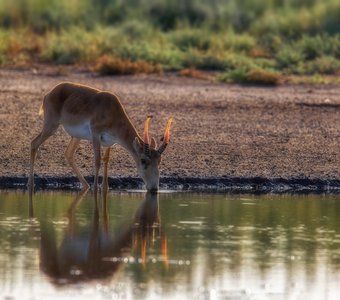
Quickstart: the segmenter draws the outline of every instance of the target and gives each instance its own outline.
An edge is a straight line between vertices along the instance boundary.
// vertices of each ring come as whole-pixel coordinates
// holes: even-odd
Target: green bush
[[[280,35],[275,34],[271,32],[268,32],[258,37],[257,42],[258,47],[262,48],[269,56],[273,57],[275,56],[277,52],[281,50],[284,44]]]
[[[220,81],[238,83],[245,83],[246,81],[247,76],[247,72],[245,69],[239,68],[240,69],[235,69],[229,72],[227,72],[219,76],[218,78]]]
[[[85,62],[89,61],[98,55],[98,51],[97,44],[93,42],[93,35],[78,27],[74,27],[69,30],[64,30],[59,33],[53,32],[46,35],[46,41],[41,53],[41,57],[43,60],[57,64],[76,64],[81,62]]]
[[[340,24],[339,20],[340,4],[338,0],[267,1],[259,0],[246,0],[242,1],[230,0],[189,0],[185,1],[175,0],[100,0],[96,1],[90,0],[22,0],[10,1],[0,0],[0,64],[22,65],[40,61],[57,64],[80,64],[93,67],[102,56],[112,57],[133,63],[141,62],[153,65],[160,65],[165,70],[179,70],[185,68],[197,70],[211,70],[226,73],[228,78],[237,81],[248,80],[250,70],[275,70],[290,74],[337,74],[338,62],[340,58]]]
[[[242,68],[239,68],[224,74],[218,78],[222,81],[237,83],[255,84],[272,85],[277,85],[280,83],[281,77],[279,73],[274,71],[266,70],[261,68],[257,68],[249,70],[248,71]]]
[[[324,43],[323,39],[319,36],[313,37],[309,36],[305,36],[299,41],[298,46],[301,50],[306,60],[312,60],[322,55],[324,51]]]
[[[340,60],[330,56],[324,56],[316,59],[312,61],[307,62],[305,66],[305,74],[309,74],[313,75],[318,74],[323,74],[334,75],[339,74],[340,68]]]
[[[165,0],[161,1],[150,1],[148,7],[143,9],[146,11],[146,15],[150,20],[153,25],[160,28],[165,31],[174,30],[178,25],[184,21],[191,26],[195,27],[203,25],[208,22],[212,18],[213,12],[210,5],[209,1],[198,1],[192,0],[182,1]]]
[[[197,29],[185,28],[187,29],[173,31],[173,32],[169,34],[169,39],[171,43],[172,43],[178,48],[183,51],[185,51],[191,48],[194,48],[205,51],[209,49],[211,45],[211,40],[209,32],[203,29]]]
[[[285,47],[284,47],[277,53],[276,58],[277,68],[281,70],[284,69],[294,68],[296,65],[303,61],[304,61],[305,57],[303,51],[299,48],[289,45]]]
[[[0,0],[0,26],[13,27],[27,26],[39,32],[45,32],[51,30],[60,30],[76,25],[90,29],[99,24],[103,26],[110,25],[118,25],[130,20],[135,20],[147,22],[163,31],[170,31],[178,28],[180,24],[186,24],[190,27],[200,28],[207,27],[214,30],[231,29],[238,33],[250,32],[255,36],[259,37],[270,32],[287,37],[300,37],[302,33],[314,35],[319,32],[326,32],[333,35],[340,31],[339,15],[340,9],[340,4],[338,0],[327,0],[281,1],[246,0],[242,1],[230,0],[188,0],[184,1],[178,0],[131,0],[127,1],[117,0],[79,0],[75,1],[63,0],[18,0],[14,1]]]
[[[193,68],[203,70],[224,70],[228,68],[232,67],[230,61],[226,58],[228,57],[221,57],[217,55],[213,55],[208,53],[203,53],[199,51],[192,49],[186,53],[183,57],[182,63],[183,67],[188,68]]]
[[[230,31],[226,33],[221,33],[219,38],[222,37],[223,47],[226,50],[231,50],[237,52],[248,52],[254,48],[256,47],[256,39],[248,34],[235,34],[234,32]]]

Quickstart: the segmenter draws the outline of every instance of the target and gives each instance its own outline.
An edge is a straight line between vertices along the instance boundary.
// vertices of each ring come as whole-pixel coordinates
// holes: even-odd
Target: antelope
[[[156,140],[149,137],[149,122],[151,117],[147,117],[145,122],[143,139],[141,138],[116,95],[87,86],[69,82],[59,84],[46,94],[40,108],[39,115],[44,115],[43,127],[40,133],[31,141],[30,156],[30,170],[28,184],[30,197],[32,196],[34,187],[34,165],[38,149],[48,138],[54,134],[61,124],[65,131],[72,137],[68,145],[65,154],[66,159],[82,185],[82,192],[88,190],[90,186],[75,163],[74,156],[81,140],[88,140],[92,142],[94,154],[95,173],[94,180],[94,191],[97,195],[99,171],[101,164],[101,146],[105,147],[104,158],[103,189],[108,190],[108,175],[107,171],[111,145],[118,144],[125,148],[132,156],[136,164],[137,170],[144,182],[148,191],[157,191],[159,186],[159,165],[161,161],[161,157],[169,142],[172,117],[170,117],[167,123],[161,145],[157,148]]]

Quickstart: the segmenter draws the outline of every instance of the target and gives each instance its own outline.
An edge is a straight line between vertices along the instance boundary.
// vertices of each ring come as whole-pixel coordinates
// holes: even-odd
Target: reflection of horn
[[[158,151],[159,154],[162,154],[166,148],[169,142],[170,138],[170,129],[172,121],[172,117],[170,117],[167,123],[166,128],[164,133],[163,142],[159,148]]]
[[[149,122],[151,118],[152,117],[148,116],[145,122],[144,131],[144,152],[148,157],[150,154],[150,148],[149,131]]]
[[[141,234],[141,261],[144,267],[145,267],[146,261],[146,256],[147,240],[145,236],[144,238]]]
[[[161,250],[163,258],[164,265],[167,269],[169,267],[168,250],[168,244],[167,237],[164,235],[162,235],[161,238]]]

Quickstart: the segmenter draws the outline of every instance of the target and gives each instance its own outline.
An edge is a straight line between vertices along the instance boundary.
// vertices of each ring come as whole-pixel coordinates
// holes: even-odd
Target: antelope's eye
[[[146,164],[146,160],[145,159],[141,159],[141,164],[145,165]]]

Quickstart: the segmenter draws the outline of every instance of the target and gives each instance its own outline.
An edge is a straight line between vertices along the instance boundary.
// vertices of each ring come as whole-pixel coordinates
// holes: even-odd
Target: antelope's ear
[[[142,147],[143,148],[138,138],[139,137],[135,137],[135,138],[133,142],[133,146],[136,151],[137,152],[138,152],[142,151]]]
[[[157,143],[155,139],[155,138],[152,137],[151,139],[151,143],[150,146],[152,149],[156,149],[157,147]]]

